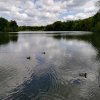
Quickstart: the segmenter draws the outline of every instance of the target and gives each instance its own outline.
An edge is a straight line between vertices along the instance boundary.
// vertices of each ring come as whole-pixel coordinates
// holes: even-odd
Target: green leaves
[[[47,25],[45,28],[46,31],[100,31],[100,12],[98,11],[99,12],[92,17],[87,18],[82,20],[68,21],[64,22],[58,21],[50,25]]]
[[[12,21],[10,22],[4,18],[0,17],[0,31],[3,32],[7,32],[18,31],[18,26],[16,22],[17,21]]]

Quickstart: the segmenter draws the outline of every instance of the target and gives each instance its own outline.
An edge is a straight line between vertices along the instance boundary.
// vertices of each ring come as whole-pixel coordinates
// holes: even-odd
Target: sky
[[[97,12],[97,7],[95,5],[96,1],[99,1],[97,0],[0,0],[0,17],[3,17],[9,20],[16,20],[18,24],[18,25],[23,26],[21,25],[32,26],[37,26],[50,24],[56,21],[63,21],[70,20],[83,19],[91,16]]]

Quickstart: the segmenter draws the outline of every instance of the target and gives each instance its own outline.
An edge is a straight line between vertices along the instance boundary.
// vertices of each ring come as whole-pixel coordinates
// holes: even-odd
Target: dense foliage
[[[80,20],[72,20],[64,22],[59,21],[55,22],[52,24],[45,26],[19,26],[19,28],[17,24],[16,21],[10,21],[10,22],[4,18],[0,17],[0,31],[5,32],[20,31],[40,31],[38,30],[44,31],[42,30],[49,31],[100,31],[100,11],[97,11],[99,12],[92,17],[90,17],[86,19]]]
[[[17,21],[10,21],[10,22],[4,18],[0,17],[0,31],[3,32],[9,32],[18,31],[18,26],[16,22]]]
[[[46,31],[100,31],[100,12],[99,12],[92,17],[85,19],[81,20],[69,21],[64,22],[58,21],[50,25],[47,25],[45,28]]]
[[[44,30],[44,26],[20,26],[19,29],[21,31],[37,31],[42,30],[40,31]]]

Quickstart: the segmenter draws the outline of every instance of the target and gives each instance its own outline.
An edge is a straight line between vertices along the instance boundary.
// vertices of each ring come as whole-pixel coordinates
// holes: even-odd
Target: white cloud
[[[44,25],[52,23],[55,21],[60,20],[65,20],[72,19],[85,18],[89,16],[90,16],[95,13],[97,9],[96,10],[95,3],[98,0],[25,0],[27,1],[23,0],[0,0],[0,16],[4,17],[11,20],[15,20],[17,21],[19,25]]]

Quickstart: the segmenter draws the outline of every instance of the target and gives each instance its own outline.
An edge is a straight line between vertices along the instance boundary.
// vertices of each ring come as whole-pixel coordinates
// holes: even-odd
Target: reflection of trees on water
[[[64,39],[68,40],[75,39],[85,41],[90,43],[95,47],[98,52],[98,53],[97,57],[100,58],[100,34],[99,33],[95,33],[93,34],[79,35],[73,35],[75,36],[71,35],[67,35],[63,34],[65,35],[59,34],[57,34],[53,36],[54,38],[60,40],[60,39]]]
[[[61,40],[61,39],[68,40],[73,40],[74,39],[87,42],[90,43],[91,43],[91,45],[95,48],[96,52],[97,50],[96,61],[98,61],[99,64],[100,62],[100,33],[92,33],[94,34],[82,35],[74,35],[76,36],[70,35],[65,35],[59,34],[52,36],[56,39]],[[100,86],[100,67],[98,67],[98,73],[97,71],[98,75],[97,78],[98,76],[98,82]],[[98,98],[97,96],[96,98]],[[94,67],[95,67],[95,66],[94,65]],[[91,100],[92,100],[92,99],[91,98]]]
[[[8,44],[10,42],[17,42],[18,38],[18,33],[0,33],[0,45]]]
[[[45,72],[43,73],[42,71],[38,71],[40,72],[39,76],[36,72],[36,75],[35,73],[31,73],[31,75],[29,79],[24,81],[23,84],[22,84],[18,86],[14,89],[11,92],[11,93],[6,100],[33,100],[31,99],[38,100],[59,100],[57,99],[62,100],[67,100],[64,98],[68,98],[68,95],[69,97],[72,92],[72,96],[73,95],[71,87],[73,88],[75,86],[73,85],[74,83],[76,87],[76,84],[79,84],[80,85],[82,81],[79,79],[71,81],[72,84],[70,86],[70,83],[66,81],[66,83],[62,80],[64,79],[60,80],[58,79],[56,71],[52,66],[54,65],[50,66],[50,68],[48,68],[49,66],[47,68]],[[100,45],[100,35],[92,34],[94,35],[88,34],[90,35],[79,35],[75,36],[58,34],[54,34],[54,38],[59,40],[62,39],[71,40],[75,39],[85,41],[91,43],[98,51],[98,56],[100,53],[100,49],[99,51]],[[6,44],[12,41],[13,42],[17,42],[18,36],[17,32],[16,34],[6,34],[0,35],[0,45],[2,44]],[[76,94],[77,93],[79,92],[75,90]],[[42,74],[40,73],[42,72]],[[70,96],[69,98],[71,98]]]

